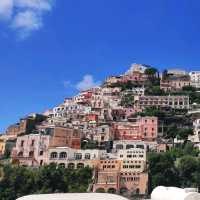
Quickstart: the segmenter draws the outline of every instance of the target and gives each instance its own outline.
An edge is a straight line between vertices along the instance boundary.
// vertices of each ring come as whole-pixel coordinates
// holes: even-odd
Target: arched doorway
[[[59,167],[64,168],[65,168],[65,163],[61,163],[60,162]]]
[[[75,168],[75,164],[73,163],[69,163],[68,166],[69,169],[74,169]]]
[[[126,187],[122,187],[121,189],[120,187],[120,194],[124,195],[127,194],[128,190]]]
[[[84,168],[84,164],[82,163],[78,163],[77,165],[77,169]]]
[[[114,188],[110,188],[106,191],[109,193],[114,194],[116,193],[116,189]]]
[[[103,188],[97,188],[96,191],[96,193],[105,193],[105,189]]]
[[[136,194],[139,195],[140,193],[140,189],[138,187],[136,190]]]

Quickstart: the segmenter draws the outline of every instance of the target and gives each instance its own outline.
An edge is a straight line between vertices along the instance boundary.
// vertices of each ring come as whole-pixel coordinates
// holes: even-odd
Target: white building
[[[47,163],[45,164],[55,163],[60,165],[64,167],[73,168],[81,168],[87,166],[91,167],[91,168],[95,167],[97,162],[103,157],[106,152],[105,150],[91,149],[74,149],[67,147],[55,147],[53,148],[49,148],[48,153]]]
[[[180,69],[171,69],[167,70],[167,73],[175,76],[183,76],[188,74],[187,71]]]
[[[189,74],[191,78],[191,84],[193,87],[200,88],[200,71],[191,71]]]
[[[126,75],[131,74],[134,72],[145,73],[145,71],[148,67],[147,66],[142,64],[138,64],[134,63],[135,64],[132,64],[129,70],[125,73]]]
[[[200,119],[196,119],[193,123],[193,132],[194,134],[190,136],[189,137],[188,139],[192,141],[194,143],[200,143]]]

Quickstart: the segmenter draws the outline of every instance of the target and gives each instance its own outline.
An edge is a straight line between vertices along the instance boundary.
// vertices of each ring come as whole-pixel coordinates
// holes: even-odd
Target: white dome
[[[200,200],[200,194],[196,192],[187,192],[187,190],[174,187],[167,187],[159,186],[154,189],[151,195],[151,200]]]
[[[67,193],[65,194],[50,194],[32,195],[26,196],[16,199],[19,200],[127,200],[126,198],[116,195],[112,194],[100,193]]]

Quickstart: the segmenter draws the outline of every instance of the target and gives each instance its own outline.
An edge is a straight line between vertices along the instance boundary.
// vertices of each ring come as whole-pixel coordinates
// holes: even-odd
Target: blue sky
[[[200,47],[200,2],[197,0],[161,0],[156,0],[152,1],[146,0],[59,0],[0,0],[0,105],[0,133],[10,124],[17,122],[20,117],[32,112],[40,112],[52,107],[62,102],[64,97],[70,96],[76,94],[79,88],[84,87],[85,82],[89,82],[89,85],[93,85],[104,79],[107,75],[119,74],[127,70],[131,63],[143,63],[153,65],[161,70],[168,67],[172,68],[179,67],[189,70],[196,70],[200,69],[200,61],[199,57]]]

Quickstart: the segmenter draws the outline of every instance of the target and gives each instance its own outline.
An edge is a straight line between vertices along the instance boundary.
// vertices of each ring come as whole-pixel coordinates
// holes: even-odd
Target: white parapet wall
[[[32,195],[26,196],[18,198],[17,200],[127,200],[127,199],[121,196],[116,195],[112,194],[100,193],[69,193],[65,194],[50,194]]]
[[[167,187],[159,186],[154,189],[151,195],[151,200],[200,200],[200,194],[191,189],[184,189],[173,187]]]

